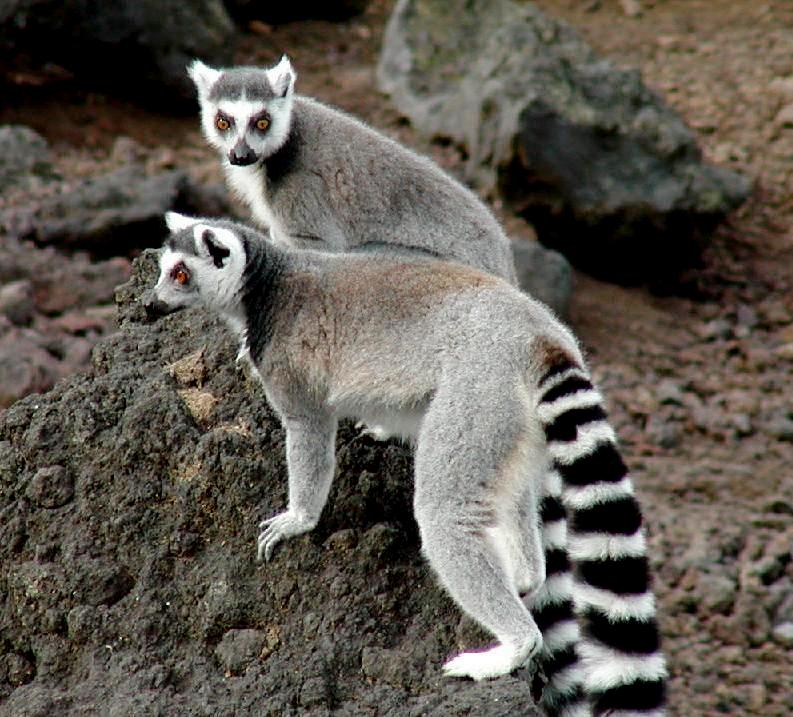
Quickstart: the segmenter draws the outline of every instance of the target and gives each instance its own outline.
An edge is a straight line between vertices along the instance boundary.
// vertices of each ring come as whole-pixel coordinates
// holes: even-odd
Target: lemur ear
[[[201,239],[216,268],[222,268],[226,259],[230,254],[230,249],[219,242],[213,231],[209,229],[206,229],[202,232]]]
[[[284,54],[278,64],[274,67],[266,71],[268,79],[274,93],[280,97],[285,97],[293,90],[296,74],[287,56]]]
[[[170,233],[175,234],[184,229],[192,226],[198,222],[198,219],[183,215],[173,211],[169,211],[165,213],[164,217],[166,225]]]
[[[204,97],[209,94],[210,90],[222,73],[222,71],[209,67],[196,58],[188,67],[187,71],[197,88],[200,97]]]

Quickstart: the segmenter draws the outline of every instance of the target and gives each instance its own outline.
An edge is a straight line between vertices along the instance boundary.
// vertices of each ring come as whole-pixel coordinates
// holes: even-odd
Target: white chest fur
[[[260,226],[269,230],[270,239],[277,243],[289,245],[288,235],[281,224],[267,201],[264,189],[264,179],[261,168],[257,166],[235,166],[228,163],[224,163],[228,184],[238,197],[249,206],[254,219]]]

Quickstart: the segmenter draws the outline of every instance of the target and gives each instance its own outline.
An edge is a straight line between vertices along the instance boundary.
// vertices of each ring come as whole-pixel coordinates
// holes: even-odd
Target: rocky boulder
[[[0,129],[0,196],[8,185],[21,183],[28,184],[37,176],[42,177],[50,177],[53,173],[50,148],[46,140],[33,130],[23,125],[2,125]]]
[[[222,326],[204,314],[186,311],[147,325],[139,296],[156,281],[156,255],[147,251],[135,263],[131,280],[117,291],[121,329],[94,349],[91,373],[68,378],[47,394],[27,396],[0,415],[0,717],[112,713],[115,717],[166,714],[191,716],[244,715],[480,715],[487,717],[534,714],[526,675],[519,674],[485,684],[441,679],[440,664],[451,652],[489,642],[440,590],[422,557],[411,509],[411,459],[408,450],[393,443],[377,443],[345,425],[337,444],[338,470],[328,505],[315,532],[283,544],[269,565],[254,561],[258,521],[285,506],[284,438],[257,384],[235,364],[236,348]]]
[[[498,191],[509,207],[533,223],[542,242],[564,252],[574,263],[601,275],[628,281],[663,276],[685,264],[698,252],[693,239],[704,234],[747,197],[751,187],[744,178],[728,170],[704,164],[694,137],[679,116],[642,82],[638,72],[620,70],[597,56],[569,25],[547,17],[530,3],[507,0],[399,0],[387,25],[378,71],[379,85],[422,133],[458,142],[468,156],[464,178],[487,191]]]
[[[131,164],[81,182],[61,182],[53,191],[42,197],[31,196],[30,201],[0,211],[0,230],[12,239],[19,241],[30,240],[41,245],[54,245],[66,250],[86,250],[99,257],[123,255],[158,242],[164,230],[163,213],[171,209],[209,216],[227,214],[230,209],[224,192],[213,186],[204,186],[196,182],[183,170],[169,170],[147,175],[142,165]]]
[[[134,97],[158,108],[193,110],[195,104],[193,84],[186,75],[185,67],[191,59],[199,56],[211,63],[222,64],[230,60],[234,26],[221,0],[107,0],[101,3],[90,0],[3,0],[0,4],[0,58],[4,65],[19,69],[40,68],[54,62],[78,76],[82,82],[116,94]]]

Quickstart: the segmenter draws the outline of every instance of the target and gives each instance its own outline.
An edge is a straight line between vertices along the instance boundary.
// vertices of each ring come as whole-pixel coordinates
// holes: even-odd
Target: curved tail
[[[617,449],[615,435],[606,418],[602,397],[592,384],[584,367],[558,350],[552,354],[539,384],[538,414],[548,442],[550,466],[542,509],[542,523],[549,577],[542,591],[536,596],[532,612],[544,636],[543,666],[548,682],[542,698],[547,714],[564,716],[584,714],[660,717],[664,714],[666,669],[659,641],[641,513],[626,468]]]

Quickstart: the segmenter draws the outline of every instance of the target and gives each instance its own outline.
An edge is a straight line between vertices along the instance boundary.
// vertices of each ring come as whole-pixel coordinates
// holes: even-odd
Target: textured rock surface
[[[234,27],[221,0],[111,0],[104,2],[89,0],[4,0],[0,5],[0,59],[11,65],[22,63],[22,67],[39,67],[49,63],[59,63],[89,83],[123,96],[134,96],[158,107],[194,107],[194,87],[185,72],[185,66],[193,57],[200,56],[212,62],[222,63],[229,59]]]
[[[549,18],[531,4],[500,0],[399,0],[387,27],[378,72],[379,84],[423,134],[451,138],[468,152],[466,178],[487,191],[498,190],[509,206],[534,224],[543,243],[560,249],[576,263],[607,277],[636,280],[661,276],[686,264],[697,252],[691,238],[709,229],[748,196],[749,183],[734,172],[705,164],[692,134],[677,114],[643,84],[637,71],[621,71],[595,54],[568,25]]]
[[[94,349],[92,375],[75,376],[45,395],[31,395],[0,414],[0,698],[0,716],[83,715],[113,705],[112,715],[328,715],[501,715],[533,714],[525,674],[485,684],[440,679],[441,660],[459,648],[488,642],[439,590],[421,557],[411,510],[411,462],[408,450],[390,443],[378,444],[345,426],[338,440],[338,473],[328,506],[316,531],[283,545],[269,565],[254,562],[258,521],[284,506],[286,491],[283,438],[258,387],[235,366],[236,348],[219,325],[198,313],[177,314],[152,325],[139,323],[143,313],[137,297],[154,282],[156,266],[152,252],[139,259],[131,281],[118,290],[122,329]],[[210,412],[202,409],[201,394],[214,398]]]
[[[573,290],[573,272],[569,262],[562,254],[544,247],[536,240],[529,241],[518,239],[512,243],[518,286],[531,295],[547,304],[559,317],[566,317]]]
[[[0,195],[8,184],[27,180],[27,176],[32,174],[48,176],[52,171],[50,150],[46,140],[30,128],[19,125],[5,125],[0,127]]]
[[[221,213],[228,205],[209,188],[198,185],[182,170],[170,170],[147,176],[142,166],[132,164],[90,179],[73,188],[66,186],[55,195],[39,199],[33,197],[28,203],[0,211],[0,229],[13,240],[31,240],[39,244],[53,244],[70,250],[83,249],[102,257],[126,254],[135,249],[158,243],[164,232],[163,213],[171,209],[206,214]]]

